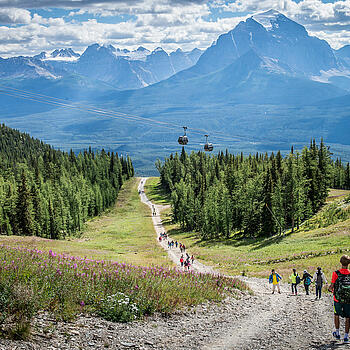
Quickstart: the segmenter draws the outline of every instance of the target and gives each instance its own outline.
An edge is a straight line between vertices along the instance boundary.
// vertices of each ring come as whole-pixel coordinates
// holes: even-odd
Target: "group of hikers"
[[[191,266],[194,262],[194,258],[193,254],[191,257],[187,252],[186,254],[186,248],[185,244],[179,243],[176,239],[176,241],[172,240],[168,240],[168,236],[166,232],[160,233],[160,234],[158,238],[160,243],[162,240],[166,240],[168,245],[168,248],[171,249],[180,247],[179,248],[181,255],[180,259],[179,259],[181,267],[184,268],[185,271],[189,271]]]
[[[193,266],[194,261],[194,257],[192,254],[191,258],[187,252],[185,257],[183,253],[182,255],[181,253],[180,262],[181,267],[184,267],[185,271],[189,271],[190,269],[191,263]]]
[[[334,306],[334,318],[335,330],[333,333],[333,337],[338,340],[340,340],[340,317],[345,318],[345,326],[344,343],[349,343],[350,313],[350,272],[348,268],[350,263],[350,256],[344,255],[340,258],[341,268],[333,272],[331,282],[328,288],[329,292],[333,292]],[[309,290],[311,283],[315,282],[315,299],[321,299],[322,289],[323,286],[328,284],[327,280],[321,268],[319,266],[313,276],[305,269],[301,278],[294,268],[289,278],[291,282],[292,295],[297,295],[298,291],[297,288],[300,283],[303,282],[306,294],[309,295]],[[274,294],[277,288],[278,293],[281,293],[279,282],[283,279],[273,268],[269,277],[269,278],[269,283],[272,284],[272,294]]]

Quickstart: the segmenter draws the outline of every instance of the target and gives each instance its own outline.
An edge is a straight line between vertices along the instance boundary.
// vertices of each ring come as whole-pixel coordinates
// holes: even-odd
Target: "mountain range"
[[[111,45],[105,45],[93,44],[86,49],[81,56],[70,48],[66,49],[57,49],[50,53],[43,52],[32,57],[26,57],[22,56],[5,59],[0,59],[0,77],[7,79],[19,78],[24,79],[33,79],[43,77],[49,79],[61,79],[74,74],[83,76],[88,79],[97,79],[109,84],[113,87],[119,89],[132,89],[141,88],[155,83],[165,79],[195,64],[203,51],[195,49],[189,52],[185,52],[179,49],[169,54],[159,47],[152,52],[142,47],[132,51],[116,48]]]
[[[133,51],[95,44],[90,46],[80,55],[69,49],[56,50],[49,54],[45,53],[32,57],[17,57],[0,60],[0,83],[67,99],[72,102],[88,103],[101,107],[147,118],[144,124],[122,118],[109,120],[75,111],[68,112],[53,106],[38,106],[27,100],[15,105],[13,97],[2,96],[3,118],[11,126],[20,128],[61,147],[84,148],[91,144],[129,153],[136,159],[135,167],[149,173],[155,159],[177,149],[176,136],[181,130],[155,128],[147,119],[183,126],[203,129],[218,138],[216,149],[230,148],[239,151],[270,151],[280,148],[287,150],[291,144],[300,145],[307,143],[313,137],[318,138],[322,137],[332,145],[334,153],[344,159],[350,160],[350,91],[350,45],[334,51],[326,41],[310,35],[303,26],[273,10],[247,18],[230,31],[219,36],[215,42],[203,52],[197,49],[190,52],[176,51],[169,54],[159,47],[151,52],[142,47]],[[202,138],[192,134],[192,149],[197,149]],[[28,125],[27,118],[38,121]],[[225,138],[219,138],[219,134],[226,134]]]

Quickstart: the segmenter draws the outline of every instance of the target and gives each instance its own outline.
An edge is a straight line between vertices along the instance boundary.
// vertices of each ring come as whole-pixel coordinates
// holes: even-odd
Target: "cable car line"
[[[173,130],[178,127],[169,123],[157,121],[151,119],[128,115],[121,113],[115,112],[111,112],[104,110],[91,107],[87,108],[76,104],[70,104],[66,103],[66,100],[55,98],[48,97],[44,95],[37,94],[26,92],[22,92],[21,93],[19,89],[15,89],[19,91],[12,91],[8,92],[0,89],[0,93],[10,96],[24,99],[46,104],[60,107],[76,109],[81,110],[86,112],[117,119],[128,119],[139,122],[145,123],[149,125],[154,126],[153,122],[160,123],[157,126]],[[229,137],[217,136],[224,141],[237,141],[235,138]],[[196,131],[201,129],[195,129],[195,131],[191,131],[196,134],[202,135],[202,132]]]
[[[7,86],[0,84],[0,88],[2,87],[11,91],[0,90],[0,94],[1,94],[45,104],[66,108],[75,109],[101,116],[117,119],[121,119],[139,122],[152,126],[157,126],[173,130],[180,128],[180,126],[172,123],[160,121],[152,119],[123,113],[115,111],[111,111],[87,105],[83,106],[75,102],[67,103],[67,100],[42,94],[36,93]],[[219,138],[226,142],[233,141],[247,140],[247,137],[226,134],[221,132],[214,132],[216,138]],[[178,142],[183,145],[187,145],[188,141],[188,138],[186,134],[187,126],[181,126],[184,130],[184,135],[179,137]],[[202,135],[204,132],[206,137],[208,140],[208,131],[203,129],[190,128],[192,133]],[[212,151],[213,145],[207,141],[204,147],[206,151]]]
[[[159,121],[152,119],[142,117],[124,113],[116,111],[113,111],[102,109],[87,105],[91,109],[96,109],[102,113],[106,113],[115,114],[119,116],[124,116],[130,118],[135,118],[141,120],[146,120],[153,123],[164,124],[162,125],[172,126],[175,128],[180,128],[180,125],[168,122]],[[11,87],[0,84],[0,86],[4,87],[11,90],[25,94],[32,95],[33,97],[37,97],[56,100],[57,101],[62,101],[62,103],[67,104],[67,100],[38,93],[35,93]],[[234,137],[238,139],[248,139],[244,136],[234,135],[229,135],[215,130],[215,134],[219,134],[228,138],[231,139]],[[192,132],[197,131],[197,133],[201,135],[204,133],[208,133],[208,130],[195,128],[190,128]],[[76,102],[72,102],[73,106],[78,106]]]

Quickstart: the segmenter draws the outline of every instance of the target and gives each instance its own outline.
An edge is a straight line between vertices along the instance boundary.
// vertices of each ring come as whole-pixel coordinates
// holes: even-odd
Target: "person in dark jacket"
[[[313,282],[315,282],[316,292],[316,299],[315,297],[316,301],[318,298],[321,299],[322,288],[323,284],[327,284],[328,283],[326,278],[321,268],[322,267],[318,267],[313,277]]]
[[[312,275],[307,272],[307,270],[304,270],[303,275],[301,279],[302,282],[303,280],[305,291],[306,291],[306,295],[309,295],[309,288],[311,284],[312,280]]]

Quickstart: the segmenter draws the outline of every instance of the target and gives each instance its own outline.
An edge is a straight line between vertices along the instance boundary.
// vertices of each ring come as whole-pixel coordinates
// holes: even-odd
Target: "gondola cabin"
[[[182,127],[184,128],[184,135],[179,137],[178,139],[178,143],[181,145],[187,145],[188,143],[188,137],[186,135],[186,131],[187,127],[186,126]]]
[[[208,143],[208,136],[210,135],[205,135],[206,139],[206,144],[205,142],[204,149],[205,151],[209,151],[209,152],[213,151],[213,147],[212,143]]]

